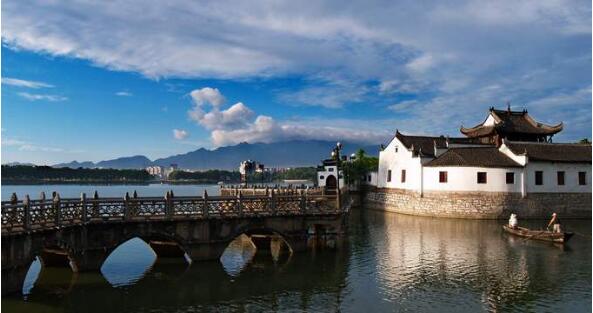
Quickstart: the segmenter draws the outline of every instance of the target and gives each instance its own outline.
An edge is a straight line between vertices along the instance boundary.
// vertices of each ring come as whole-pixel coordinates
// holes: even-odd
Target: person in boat
[[[517,215],[513,213],[510,216],[508,226],[514,229],[516,229],[518,225],[518,222]]]
[[[552,218],[549,223],[547,227],[547,229],[550,229],[551,226],[553,226],[553,232],[560,233],[561,231],[561,223],[556,213],[552,213]]]

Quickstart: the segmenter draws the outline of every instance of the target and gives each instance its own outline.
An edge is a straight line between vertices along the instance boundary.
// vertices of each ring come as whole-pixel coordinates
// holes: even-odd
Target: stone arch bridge
[[[122,198],[99,198],[97,194],[87,199],[84,193],[80,199],[60,199],[59,193],[46,200],[43,192],[39,200],[30,200],[28,196],[19,201],[14,194],[12,200],[1,203],[2,217],[2,294],[21,292],[24,280],[31,263],[38,256],[44,266],[71,266],[74,271],[99,271],[104,261],[118,246],[136,236],[148,242],[158,257],[186,255],[193,261],[212,260],[219,259],[228,244],[241,234],[254,235],[272,235],[283,238],[293,252],[304,251],[311,243],[328,242],[319,240],[331,238],[331,242],[340,242],[346,230],[346,218],[349,211],[350,201],[335,195],[308,194],[305,190],[277,193],[268,191],[260,195],[244,195],[240,192],[234,196],[208,196],[206,192],[201,197],[174,197],[172,190],[163,197],[137,197],[136,193],[131,197],[127,194]]]

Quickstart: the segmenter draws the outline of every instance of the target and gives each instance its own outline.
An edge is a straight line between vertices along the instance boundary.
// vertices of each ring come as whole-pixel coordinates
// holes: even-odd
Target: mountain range
[[[88,168],[140,169],[153,165],[166,166],[176,164],[182,169],[202,170],[215,169],[233,170],[238,168],[241,161],[250,159],[262,163],[267,167],[287,167],[314,166],[330,156],[331,151],[335,145],[334,141],[311,140],[302,140],[298,141],[291,141],[271,143],[242,143],[231,146],[221,147],[211,150],[201,148],[184,154],[180,154],[158,159],[153,161],[142,155],[131,156],[102,161],[96,163],[88,161],[81,162],[75,161],[53,165],[53,167]],[[361,148],[368,154],[378,156],[379,145],[359,144],[344,142],[343,155],[349,155]]]

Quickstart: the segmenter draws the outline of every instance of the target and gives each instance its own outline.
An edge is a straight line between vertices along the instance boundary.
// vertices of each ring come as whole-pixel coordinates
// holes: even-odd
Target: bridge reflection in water
[[[245,310],[256,304],[257,310],[278,311],[287,306],[300,310],[335,311],[339,309],[348,268],[348,250],[318,250],[314,253],[298,253],[281,256],[277,261],[268,253],[255,253],[242,238],[230,244],[221,261],[205,261],[189,266],[180,259],[157,258],[138,278],[132,278],[125,284],[114,285],[109,281],[111,274],[106,269],[109,265],[109,259],[102,273],[93,272],[76,273],[62,268],[44,268],[26,297],[26,303],[11,297],[3,297],[3,310],[29,312],[34,311],[45,312],[60,311],[63,307],[73,312],[118,312],[141,311],[145,309],[172,311],[216,311],[212,306],[232,311]],[[319,303],[320,294],[325,298]],[[126,258],[132,258],[126,252]]]

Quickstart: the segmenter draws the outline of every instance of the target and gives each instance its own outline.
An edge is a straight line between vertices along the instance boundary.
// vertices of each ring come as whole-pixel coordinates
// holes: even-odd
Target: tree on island
[[[591,144],[591,142],[587,139],[589,138],[584,138],[580,140],[579,143],[582,144]]]
[[[348,185],[359,185],[369,172],[376,171],[378,170],[378,161],[379,161],[377,157],[367,156],[365,151],[363,149],[359,149],[355,154],[355,159],[350,162],[343,162],[342,167],[344,172],[345,180]]]

